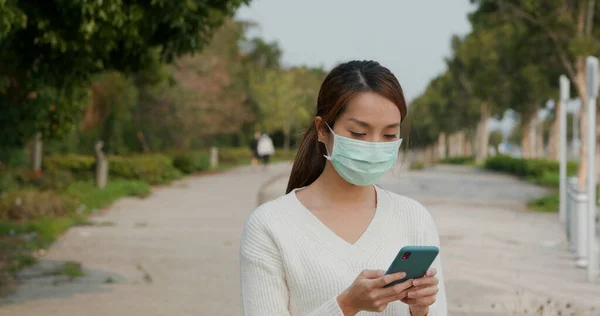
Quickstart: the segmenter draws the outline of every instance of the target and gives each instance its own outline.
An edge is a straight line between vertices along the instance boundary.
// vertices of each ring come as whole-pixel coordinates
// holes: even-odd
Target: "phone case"
[[[383,287],[388,287],[405,281],[409,279],[414,279],[423,277],[439,253],[439,248],[435,246],[404,246],[399,252],[385,274],[391,274],[399,272],[406,272],[406,277],[400,280],[391,283]]]

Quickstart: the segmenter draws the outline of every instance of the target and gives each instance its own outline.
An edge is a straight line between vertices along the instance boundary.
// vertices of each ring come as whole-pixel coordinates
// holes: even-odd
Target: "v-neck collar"
[[[389,219],[391,212],[390,198],[389,193],[377,186],[374,186],[377,202],[375,213],[370,223],[360,237],[352,244],[336,234],[301,203],[296,194],[301,188],[296,189],[289,193],[290,197],[297,206],[300,214],[292,217],[297,218],[302,225],[309,231],[320,241],[351,263],[361,263],[371,258],[387,236],[391,225]]]

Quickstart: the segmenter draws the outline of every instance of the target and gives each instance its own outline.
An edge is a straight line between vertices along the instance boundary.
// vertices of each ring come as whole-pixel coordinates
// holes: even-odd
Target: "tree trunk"
[[[480,119],[477,128],[477,133],[476,158],[477,163],[481,163],[486,160],[488,155],[489,141],[488,122],[490,115],[490,109],[488,103],[482,102],[480,105]]]
[[[536,127],[535,132],[536,130],[535,154],[535,158],[540,158],[544,157],[544,148],[545,146],[543,136],[543,125],[541,121],[537,119],[536,120]]]
[[[551,126],[549,138],[548,143],[548,153],[547,157],[552,160],[558,161],[560,158],[559,153],[560,128],[559,124],[560,116],[559,118],[560,112],[561,106],[562,106],[560,101],[555,103],[554,110],[554,119]]]
[[[143,151],[145,154],[150,153],[150,148],[146,140],[146,138],[144,134],[141,130],[138,130],[137,135],[137,137],[142,147]]]
[[[440,133],[440,135],[438,137],[437,146],[437,150],[438,154],[437,155],[440,160],[442,160],[446,159],[447,154],[446,152],[447,142],[447,138],[445,133]]]
[[[528,159],[533,158],[534,154],[534,146],[533,139],[535,135],[535,125],[534,123],[535,115],[531,114],[533,115],[528,115],[524,117],[523,128],[523,132],[521,144],[522,157]]]

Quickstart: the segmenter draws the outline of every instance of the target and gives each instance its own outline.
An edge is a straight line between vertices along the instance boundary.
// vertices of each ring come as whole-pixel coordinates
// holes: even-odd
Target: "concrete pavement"
[[[241,315],[238,254],[240,233],[247,216],[257,205],[257,196],[262,184],[277,175],[288,170],[288,164],[273,164],[267,172],[245,167],[214,175],[187,178],[169,187],[157,189],[145,200],[130,198],[120,200],[108,211],[93,220],[110,224],[99,227],[76,227],[71,229],[52,246],[40,264],[23,272],[24,281],[15,294],[0,299],[0,316],[42,316],[50,315],[71,316],[142,315]],[[84,269],[85,277],[69,281],[62,276],[43,276],[45,272],[52,271],[60,263],[70,260],[80,262]]]

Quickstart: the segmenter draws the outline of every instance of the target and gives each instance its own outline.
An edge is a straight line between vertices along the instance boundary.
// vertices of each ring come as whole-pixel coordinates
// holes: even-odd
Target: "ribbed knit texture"
[[[273,201],[268,202],[259,207],[249,216],[243,232],[240,251],[241,279],[244,314],[248,316],[302,315],[315,316],[343,316],[336,299],[339,294],[349,287],[363,269],[386,270],[402,247],[412,245],[434,245],[439,247],[439,239],[436,226],[430,214],[420,203],[376,187],[377,197],[377,208],[374,218],[362,236],[353,244],[349,244],[330,230],[299,202],[294,191]],[[440,282],[436,303],[430,307],[430,316],[447,316],[446,296],[441,263],[439,255],[432,266],[437,269]],[[410,316],[408,306],[400,301],[390,303],[383,313],[362,312],[357,315]]]

